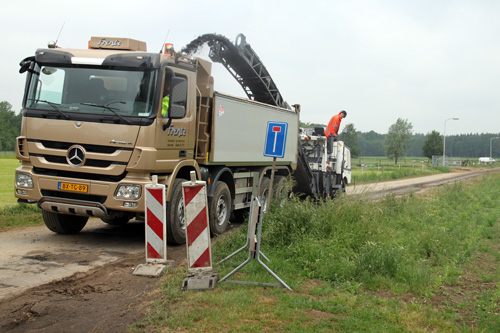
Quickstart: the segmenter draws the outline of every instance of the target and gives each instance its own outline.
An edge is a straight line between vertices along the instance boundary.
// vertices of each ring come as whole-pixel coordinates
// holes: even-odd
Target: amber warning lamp
[[[173,55],[174,51],[174,47],[172,43],[165,43],[164,52],[164,54]]]

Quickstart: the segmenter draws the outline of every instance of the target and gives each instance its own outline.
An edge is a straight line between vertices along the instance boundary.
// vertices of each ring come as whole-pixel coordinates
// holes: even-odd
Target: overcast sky
[[[60,47],[85,48],[91,36],[128,37],[145,41],[150,52],[159,52],[166,37],[178,50],[200,35],[208,33],[221,34],[234,41],[238,33],[243,33],[272,76],[285,100],[302,106],[301,121],[326,124],[332,115],[344,109],[349,113],[340,128],[351,122],[361,132],[374,131],[383,135],[398,118],[406,119],[413,124],[414,133],[443,132],[446,123],[446,135],[474,133],[500,133],[500,0],[370,0],[282,1],[264,0],[241,1],[235,0],[147,1],[102,1],[88,0],[81,2],[50,0],[40,1],[26,0],[21,2],[2,1],[0,9],[0,61],[3,75],[0,81],[0,101],[9,101],[17,112],[21,107],[25,76],[18,73],[19,63],[23,58],[33,55],[37,48],[45,48],[49,40],[56,40],[64,23],[58,42]],[[244,97],[245,93],[220,63],[213,65],[216,90]],[[208,47],[197,55],[208,60]],[[445,121],[453,116],[461,119]]]

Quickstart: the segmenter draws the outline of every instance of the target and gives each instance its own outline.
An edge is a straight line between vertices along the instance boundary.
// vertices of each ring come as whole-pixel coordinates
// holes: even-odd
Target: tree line
[[[493,158],[500,159],[500,139],[491,139],[496,137],[500,137],[500,133],[489,133],[450,135],[446,135],[446,156],[451,157],[471,158],[490,157],[490,142],[491,144]],[[426,145],[431,147],[432,155],[443,156],[443,137],[438,131],[433,131],[427,134],[417,133],[411,134],[408,142],[406,156],[417,157],[430,157],[425,152]],[[386,156],[385,147],[385,142],[388,134],[379,134],[371,131],[366,133],[357,132],[358,136],[358,145],[360,152],[360,156]]]
[[[20,133],[22,117],[20,113],[16,115],[12,109],[12,105],[6,101],[2,101],[0,104],[0,151],[15,151],[16,138]]]
[[[356,131],[354,124],[346,124],[339,136],[350,147],[353,157],[364,156],[387,156],[396,161],[406,156],[417,157],[426,157],[430,158],[434,155],[443,156],[443,137],[439,132],[433,131],[427,134],[412,133],[412,124],[403,119],[398,119],[389,129],[387,134],[380,134],[373,131],[365,132]],[[490,156],[490,142],[491,144],[493,158],[500,159],[500,139],[492,140],[492,138],[500,137],[500,133],[483,133],[481,134],[466,134],[446,136],[446,156],[452,157],[473,158],[486,157]],[[3,100],[0,104],[0,151],[15,151],[16,137],[20,134],[22,117],[21,113],[15,114],[11,104]],[[325,125],[300,122],[300,127],[325,127]]]

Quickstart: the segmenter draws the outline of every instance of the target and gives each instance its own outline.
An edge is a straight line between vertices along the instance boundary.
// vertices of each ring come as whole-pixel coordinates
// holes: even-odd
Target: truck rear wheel
[[[61,214],[46,211],[42,209],[42,215],[44,222],[48,229],[56,233],[61,234],[74,234],[80,232],[86,224],[88,220],[88,217],[71,215]]]
[[[260,197],[262,202],[261,203],[262,208],[261,209],[264,214],[267,212],[268,199],[270,183],[270,179],[266,177],[264,177],[260,186]]]
[[[228,187],[226,183],[219,181],[216,185],[215,192],[210,204],[209,214],[209,218],[210,230],[212,235],[216,235],[224,233],[227,229],[229,224],[229,218],[231,213],[232,201],[231,195]]]
[[[340,175],[336,175],[336,185],[341,185],[342,189],[341,191],[343,192],[345,189],[345,183],[343,178],[342,175],[338,174]]]
[[[167,230],[167,240],[169,244],[184,244],[186,241],[185,230],[186,226],[185,221],[184,208],[182,190],[182,182],[186,181],[182,179],[175,179],[173,184],[171,197],[170,201],[166,204],[166,214],[167,222],[166,226]]]
[[[280,175],[276,175],[275,177],[273,186],[274,198],[278,203],[279,207],[283,207],[283,206],[288,199],[289,195],[287,188],[287,181],[286,177]]]

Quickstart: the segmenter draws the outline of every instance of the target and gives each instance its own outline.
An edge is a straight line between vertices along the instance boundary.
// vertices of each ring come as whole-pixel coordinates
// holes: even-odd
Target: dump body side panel
[[[216,93],[213,106],[212,151],[209,158],[209,163],[263,165],[272,164],[273,158],[264,156],[265,145],[268,122],[284,122],[288,124],[286,139],[285,153],[283,158],[277,158],[277,163],[284,164],[296,164],[299,116],[297,112],[235,97]]]

